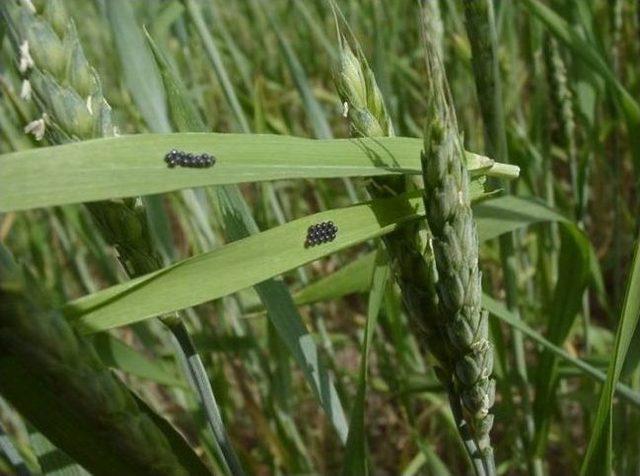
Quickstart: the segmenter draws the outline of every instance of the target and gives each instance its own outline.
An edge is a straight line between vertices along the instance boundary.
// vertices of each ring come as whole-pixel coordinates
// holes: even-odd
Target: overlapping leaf
[[[422,143],[419,139],[403,138],[315,140],[285,136],[255,134],[182,133],[178,134],[150,134],[94,140],[58,146],[26,150],[0,156],[0,212],[131,196],[153,194],[194,187],[287,179],[351,177],[403,173],[418,173],[420,169],[419,159]],[[217,159],[215,166],[209,169],[168,168],[164,160],[165,154],[173,148],[188,152],[213,154]],[[517,175],[517,168],[496,164],[485,157],[469,154],[469,170],[480,171],[492,166],[491,174]]]

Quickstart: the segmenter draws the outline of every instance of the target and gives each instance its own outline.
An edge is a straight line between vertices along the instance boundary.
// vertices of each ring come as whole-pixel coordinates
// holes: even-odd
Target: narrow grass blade
[[[166,2],[166,4],[153,19],[151,26],[151,30],[156,38],[161,39],[165,38],[171,27],[184,13],[185,9],[183,5],[177,1]],[[171,95],[167,90],[167,96]]]
[[[210,384],[207,372],[201,359],[195,348],[185,325],[183,324],[171,328],[172,333],[185,360],[185,365],[189,380],[191,385],[200,397],[210,427],[212,431],[222,457],[221,462],[225,467],[226,471],[233,476],[243,476],[245,473],[227,434],[217,401]]]
[[[149,33],[145,30],[146,37],[157,65],[166,93],[171,120],[178,131],[199,131],[204,129],[204,125],[197,110],[192,101],[185,100],[186,89],[179,75],[174,72],[170,64],[162,50],[157,45]],[[174,5],[182,6],[179,4],[175,3]]]
[[[404,138],[318,140],[272,135],[181,133],[161,135],[152,134],[85,141],[60,146],[32,149],[0,156],[0,212],[130,196],[154,194],[186,188],[284,179],[329,178],[382,175],[402,173],[419,173],[420,140]],[[168,168],[163,158],[172,148],[195,153],[209,152],[218,159],[211,169]],[[468,168],[473,173],[491,173],[494,162],[486,157],[470,154]],[[517,167],[510,169],[513,177],[517,176]]]
[[[203,43],[206,52],[212,64],[228,103],[237,122],[241,130],[246,133],[250,132],[250,127],[238,98],[235,92],[219,51],[213,37],[209,31],[198,4],[195,0],[183,0],[188,13],[194,24]]]
[[[580,359],[573,356],[561,347],[553,343],[534,330],[522,321],[516,318],[516,316],[507,309],[505,305],[497,301],[485,294],[483,297],[483,307],[488,310],[491,314],[507,324],[517,329],[544,349],[573,366],[596,382],[604,383],[607,378],[606,374],[597,368]],[[640,393],[636,392],[626,385],[618,383],[615,389],[617,395],[636,407],[640,409]]]
[[[137,23],[132,3],[126,0],[110,0],[105,3],[112,34],[128,90],[149,127],[156,132],[167,132],[171,130],[169,123],[165,98],[165,92],[155,64],[140,27]]]
[[[618,325],[612,358],[609,365],[606,382],[601,392],[588,446],[581,469],[581,475],[589,475],[612,474],[612,461],[613,457],[612,438],[613,429],[612,420],[612,408],[615,389],[622,370],[623,364],[631,343],[632,337],[640,319],[640,240],[637,243],[629,278],[621,316]]]
[[[594,46],[586,40],[560,16],[550,8],[538,0],[523,0],[522,5],[534,15],[574,54],[585,62],[589,67],[603,78],[615,94],[624,113],[631,140],[635,150],[634,156],[638,174],[640,171],[640,140],[635,132],[640,125],[640,104],[620,82],[613,71]]]
[[[388,259],[384,250],[379,246],[371,279],[366,325],[363,339],[360,368],[357,391],[350,417],[349,432],[345,452],[345,459],[342,471],[342,476],[357,476],[369,474],[367,459],[365,422],[366,402],[366,393],[368,381],[368,370],[369,354],[377,323],[378,316],[384,297],[390,272]]]
[[[425,473],[434,476],[451,476],[451,473],[445,464],[438,456],[431,447],[426,446],[426,449],[419,453],[414,458],[402,471],[402,476],[414,476],[422,474],[425,469],[429,470],[431,472]]]
[[[108,366],[122,371],[128,374],[158,383],[162,385],[177,387],[185,387],[184,382],[157,362],[148,358],[137,351],[120,340],[106,333],[94,336],[93,344],[95,349],[103,363]]]
[[[561,229],[561,247],[559,255],[559,275],[551,304],[548,325],[549,340],[557,345],[562,345],[567,338],[578,314],[582,307],[582,298],[591,278],[591,259],[589,242],[582,232],[575,228],[564,226]],[[534,447],[537,454],[543,456],[549,432],[548,428],[555,403],[555,397],[558,381],[558,359],[550,352],[546,352],[541,357],[536,382],[536,389],[534,405],[534,413],[536,428]]]
[[[297,305],[302,305],[309,304],[321,301],[336,299],[348,294],[363,293],[369,291],[370,281],[366,277],[372,276],[375,267],[376,257],[375,253],[368,253],[344,266],[337,271],[306,286],[298,292],[294,294],[294,299]],[[363,276],[363,279],[353,279],[357,277]]]
[[[206,302],[235,292],[340,250],[392,231],[401,223],[421,216],[423,204],[420,196],[408,200],[404,197],[382,200],[324,212],[305,217],[234,242],[216,250],[182,261],[162,270],[112,287],[74,301],[65,307],[65,314],[86,332],[96,332],[132,323],[150,317]],[[304,243],[308,227],[315,223],[332,220],[340,230],[335,240],[318,247],[305,248]],[[514,229],[539,221],[542,216],[532,216],[522,213],[520,221],[513,221]],[[497,199],[477,205],[477,210],[488,205],[494,214],[503,199]],[[487,233],[491,238],[493,227],[479,228],[481,238]],[[514,213],[515,198],[503,202]],[[209,279],[212,270],[226,278],[218,280]],[[554,220],[558,215],[550,212],[547,219]],[[523,206],[530,207],[531,203],[524,201]]]
[[[62,451],[54,446],[44,435],[36,430],[32,426],[29,429],[29,438],[31,446],[37,458],[43,475],[68,476],[90,476],[88,472]]]
[[[307,28],[311,30],[319,43],[328,56],[335,60],[337,59],[337,50],[333,42],[328,37],[324,29],[319,17],[315,15],[306,2],[293,2],[293,6],[299,11],[303,18]]]
[[[311,89],[308,78],[300,61],[296,55],[288,38],[283,32],[284,30],[275,17],[272,12],[272,7],[268,1],[260,0],[260,5],[264,13],[267,17],[278,40],[283,56],[292,76],[299,93],[302,99],[306,113],[314,132],[315,137],[322,139],[332,138],[331,129],[327,120],[324,112],[315,97]]]
[[[508,232],[539,222],[560,222],[571,223],[564,215],[535,199],[520,198],[513,196],[505,196],[500,198],[484,201],[473,207],[474,216],[477,222],[478,236],[483,240],[489,240],[500,236]]]

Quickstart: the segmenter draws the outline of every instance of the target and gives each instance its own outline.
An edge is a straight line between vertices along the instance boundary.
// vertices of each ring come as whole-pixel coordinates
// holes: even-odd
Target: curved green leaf
[[[618,325],[612,358],[610,362],[606,381],[601,393],[593,425],[591,436],[581,470],[581,475],[589,475],[612,474],[612,408],[614,393],[635,330],[640,320],[640,241],[637,242],[635,252],[628,283],[621,318]]]
[[[163,385],[179,387],[186,387],[185,383],[159,363],[148,358],[119,339],[106,333],[95,336],[93,343],[95,349],[103,363],[108,366],[138,377],[156,382]]]
[[[402,138],[314,140],[287,136],[265,135],[202,133],[182,133],[178,134],[146,134],[93,140],[17,152],[0,156],[0,212],[132,196],[154,194],[194,187],[285,179],[350,177],[405,173],[419,173],[420,167],[419,160],[422,143],[421,139]],[[215,166],[209,169],[168,168],[164,160],[165,154],[173,148],[196,153],[209,152],[217,158]],[[470,170],[495,175],[517,176],[517,168],[494,163],[491,159],[473,154],[468,154]]]
[[[306,286],[293,295],[296,305],[303,305],[326,300],[336,299],[349,294],[362,293],[369,291],[370,287],[370,279],[375,268],[375,253],[368,253],[342,267],[337,271]]]
[[[592,261],[590,244],[584,233],[574,226],[562,226],[561,231],[561,247],[559,255],[559,273],[550,308],[548,324],[548,337],[551,342],[561,346],[568,337],[582,306],[582,298],[591,278],[591,269]],[[534,413],[536,426],[535,447],[538,455],[544,454],[548,435],[548,428],[555,403],[556,390],[559,381],[558,368],[558,358],[550,351],[546,351],[541,357],[537,374],[534,407]]]
[[[573,356],[561,347],[553,343],[531,328],[510,311],[505,305],[484,294],[483,297],[483,307],[492,315],[521,332],[546,350],[575,367],[587,376],[598,382],[605,382],[607,377],[604,372],[582,360]],[[615,389],[618,395],[637,407],[640,407],[640,394],[634,391],[626,385],[618,383]]]
[[[368,370],[370,350],[377,324],[378,315],[384,299],[384,295],[389,277],[389,264],[385,249],[379,247],[374,263],[374,268],[371,277],[367,317],[362,346],[360,369],[357,391],[350,416],[349,433],[345,451],[345,458],[342,471],[342,476],[361,475],[369,475],[367,460],[365,421],[366,405],[366,393],[368,382]]]
[[[417,217],[423,206],[421,197],[410,198],[401,197],[396,199],[381,200],[320,213],[299,219],[231,243],[211,252],[202,254],[180,262],[162,270],[112,287],[70,303],[65,308],[65,314],[70,318],[85,332],[95,332],[132,323],[146,318],[206,302],[235,292],[332,253],[394,230],[402,222]],[[337,238],[333,242],[314,247],[306,248],[304,244],[307,230],[313,223],[332,220],[339,229]]]
[[[505,196],[497,199],[488,200],[474,206],[473,212],[476,220],[478,235],[481,240],[487,240],[495,238],[505,233],[539,222],[568,222],[567,218],[558,212],[550,208],[542,202],[531,198],[527,199],[510,196]]]
[[[234,242],[216,250],[193,257],[156,272],[109,288],[69,303],[65,308],[65,314],[86,332],[97,332],[139,321],[157,315],[192,306],[230,294],[340,250],[392,231],[405,221],[417,218],[423,213],[422,197],[399,197],[392,199],[375,201],[320,213],[302,218]],[[485,225],[481,214],[492,217],[500,213],[518,213],[519,219],[510,221],[513,230],[542,220],[556,220],[561,216],[546,207],[531,201],[508,196],[482,202],[474,208],[476,215],[481,239],[490,238],[501,232],[508,231],[489,220]],[[333,242],[317,247],[305,248],[304,241],[308,227],[316,222],[332,220],[339,229],[338,236]],[[212,271],[225,279],[214,279]]]
[[[167,132],[171,131],[165,99],[165,91],[154,60],[136,19],[132,3],[126,0],[111,0],[105,3],[109,23],[127,88],[147,124],[155,132]]]

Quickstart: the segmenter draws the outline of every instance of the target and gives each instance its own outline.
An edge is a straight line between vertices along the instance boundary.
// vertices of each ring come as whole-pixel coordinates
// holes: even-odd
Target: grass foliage
[[[346,0],[5,0],[0,3],[0,474],[434,474],[632,475],[640,473],[640,135],[639,5],[634,1]],[[208,169],[167,168],[163,155],[173,149],[215,155],[217,163]],[[309,226],[331,220],[339,228],[335,241],[305,248]]]

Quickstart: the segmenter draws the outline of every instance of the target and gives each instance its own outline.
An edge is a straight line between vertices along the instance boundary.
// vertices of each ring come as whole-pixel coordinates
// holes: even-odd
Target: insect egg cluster
[[[336,225],[331,221],[323,222],[313,225],[308,228],[306,241],[305,242],[305,247],[309,247],[332,241],[335,239],[338,229]]]
[[[212,155],[205,153],[199,154],[187,153],[173,149],[165,155],[165,161],[170,168],[173,168],[177,166],[191,168],[208,168],[214,166],[216,159]]]

